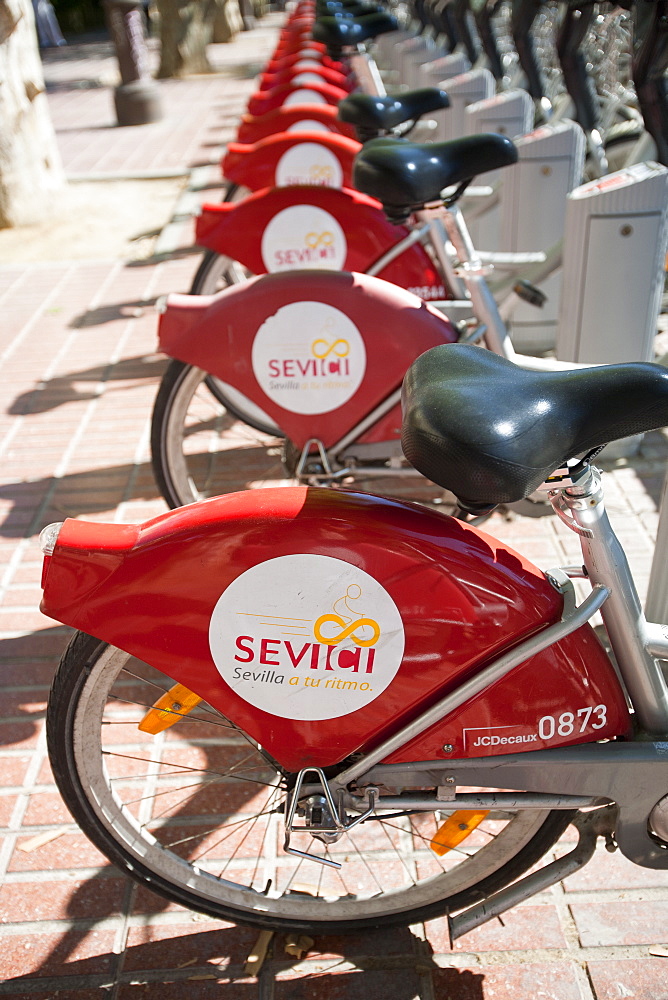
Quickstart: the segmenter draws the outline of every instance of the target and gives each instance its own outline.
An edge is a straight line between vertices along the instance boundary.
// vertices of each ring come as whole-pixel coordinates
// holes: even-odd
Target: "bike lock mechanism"
[[[287,853],[338,869],[342,867],[340,863],[324,857],[304,852],[289,846],[292,833],[308,833],[326,844],[335,843],[345,834],[374,813],[379,790],[371,785],[364,790],[368,807],[366,811],[352,820],[348,817],[343,804],[344,789],[337,790],[336,803],[324,773],[320,768],[312,767],[300,771],[290,799],[285,821],[285,834],[284,849]],[[319,781],[319,786],[304,786],[304,779],[307,774],[315,774]],[[305,823],[300,826],[295,825],[295,814],[304,817]]]

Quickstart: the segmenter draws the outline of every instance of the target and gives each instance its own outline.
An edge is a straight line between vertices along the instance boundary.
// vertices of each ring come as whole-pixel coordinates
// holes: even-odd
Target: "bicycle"
[[[153,411],[151,441],[154,476],[168,504],[177,506],[256,483],[288,478],[310,483],[381,482],[389,475],[403,478],[415,490],[415,471],[404,464],[399,445],[399,389],[406,370],[419,353],[439,343],[463,340],[483,343],[492,351],[531,368],[572,369],[570,362],[516,355],[482,264],[455,203],[481,165],[508,166],[517,157],[513,143],[502,136],[480,135],[429,147],[391,140],[375,140],[365,146],[359,160],[361,184],[374,186],[389,215],[397,221],[415,210],[416,228],[363,274],[321,270],[289,271],[247,279],[213,296],[169,296],[159,326],[160,349],[172,359],[162,379]],[[422,298],[374,275],[392,276],[392,260],[403,247],[405,254],[420,236],[430,238],[444,265],[466,289],[465,307],[477,320],[463,331]],[[270,251],[287,253],[300,233],[292,228],[287,235],[280,233]],[[247,463],[242,470],[228,461],[230,449],[243,450]],[[336,253],[337,245],[319,243],[312,250],[315,265],[320,255]],[[346,346],[346,357],[317,356],[339,341]],[[456,270],[445,250],[446,239],[454,245],[459,264]],[[453,194],[444,203],[439,192],[450,186]],[[424,496],[439,499],[442,491],[431,488]],[[401,310],[411,317],[410,330],[400,318]],[[550,259],[535,266],[535,270],[555,265]],[[365,223],[361,201],[356,223]],[[325,240],[327,228],[313,234]],[[333,198],[339,192],[328,190],[321,193]]]
[[[74,636],[55,675],[47,712],[47,737],[54,775],[66,804],[85,833],[123,872],[167,898],[211,916],[278,930],[339,933],[425,920],[447,912],[453,939],[572,873],[589,861],[599,838],[641,867],[668,868],[668,691],[658,660],[668,658],[666,627],[646,622],[623,552],[607,520],[600,481],[591,459],[608,440],[668,423],[668,372],[655,364],[631,363],[566,374],[529,372],[472,345],[445,345],[424,353],[408,372],[404,387],[404,445],[410,458],[472,512],[527,495],[543,482],[556,512],[581,539],[583,566],[543,572],[503,544],[461,520],[383,497],[308,488],[245,491],[166,513],[140,526],[69,521],[44,529],[43,613],[83,631]],[[576,848],[527,875],[571,822],[579,833]],[[588,622],[600,608],[619,674]],[[585,577],[592,592],[577,606],[571,578]]]
[[[343,100],[337,107],[338,122],[351,128],[356,137],[318,129],[306,118],[306,127],[295,131],[278,131],[262,137],[253,143],[236,141],[228,143],[221,165],[226,184],[223,203],[237,202],[251,193],[274,187],[297,186],[333,187],[339,189],[351,189],[354,160],[364,141],[381,135],[392,134],[402,137],[408,135],[425,114],[448,107],[449,100],[445,92],[436,88],[424,88],[393,97],[375,98],[357,94]],[[203,257],[202,270],[208,270],[217,255],[215,249],[208,249]],[[200,224],[201,236],[206,240],[205,227]],[[359,121],[359,126],[352,129],[353,121]],[[202,280],[196,277],[193,287]],[[210,206],[203,206],[204,214]]]
[[[386,486],[388,473],[416,489],[413,470],[405,467],[398,445],[397,393],[400,381],[417,348],[399,344],[403,334],[390,315],[397,306],[417,312],[417,304],[394,297],[380,285],[360,278],[331,281],[311,271],[291,280],[253,283],[245,293],[201,303],[172,298],[160,326],[161,349],[174,359],[163,377],[154,409],[151,440],[154,474],[165,499],[172,507],[275,478],[325,484],[355,481],[369,488]],[[236,260],[217,255],[205,258],[192,290],[206,295],[216,291],[221,272],[232,282],[246,282],[249,273],[292,270],[297,262],[361,272],[407,286],[425,300],[446,294],[446,288],[456,289],[457,299],[439,303],[447,315],[475,320],[463,328],[443,319],[439,330],[432,317],[420,312],[414,327],[426,327],[420,350],[439,342],[470,339],[528,367],[564,368],[553,359],[533,359],[515,354],[505,324],[520,296],[540,303],[541,297],[532,284],[517,284],[512,276],[503,277],[491,289],[483,260],[473,246],[456,203],[475,171],[514,162],[513,144],[500,137],[473,136],[448,145],[419,146],[376,139],[358,153],[356,184],[400,224],[415,210],[412,228],[391,225],[363,196],[326,189],[276,189],[269,200],[261,192],[238,204],[206,209],[198,223],[201,234],[210,226],[213,243],[234,245]],[[303,410],[294,393],[277,393],[257,380],[253,352],[257,334],[272,315],[297,315],[298,302],[314,303],[334,328],[347,318],[377,370],[351,390],[356,400],[325,401],[322,410]],[[389,108],[367,107],[363,96],[351,101],[351,120],[359,129],[390,128]],[[560,264],[557,250],[547,257],[538,253],[528,277],[537,282]],[[383,341],[368,329],[382,308],[388,337]],[[229,462],[229,450],[243,450],[248,463],[240,479],[238,466]],[[316,361],[308,344],[300,345],[300,361],[305,370]],[[452,196],[444,207],[439,193],[452,182]],[[398,367],[384,361],[389,350],[402,359]],[[547,504],[535,504],[524,513],[548,512]],[[420,496],[441,501],[441,493],[432,489]],[[360,235],[349,245],[344,237],[347,229]],[[284,332],[288,344],[294,343],[289,322]],[[309,204],[320,211],[315,222]],[[229,330],[222,345],[219,330]],[[448,247],[455,246],[457,265]],[[359,305],[349,312],[354,297]],[[349,225],[335,224],[337,216]]]

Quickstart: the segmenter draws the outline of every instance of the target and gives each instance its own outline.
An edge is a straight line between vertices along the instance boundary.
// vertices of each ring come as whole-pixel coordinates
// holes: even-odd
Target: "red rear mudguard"
[[[319,51],[325,55],[326,47],[323,43],[315,42],[311,37],[312,19],[307,18],[291,21],[282,31],[272,58],[278,60],[306,48]]]
[[[325,68],[333,70],[345,75],[349,75],[343,63],[332,60],[325,53],[325,47],[320,43],[306,43],[295,51],[280,57],[274,57],[266,64],[264,72],[268,74],[279,72],[290,68],[299,62],[308,61],[317,61]]]
[[[260,78],[258,90],[264,94],[276,87],[286,84],[304,86],[308,87],[313,83],[321,82],[351,92],[355,86],[354,82],[345,74],[317,63],[302,65],[303,61],[296,61],[289,66],[270,72],[264,72]]]
[[[413,505],[357,494],[298,487],[231,494],[175,510],[136,527],[66,520],[45,570],[42,612],[134,654],[201,696],[261,744],[284,767],[329,766],[372,748],[509,648],[560,617],[562,599],[539,570],[497,540],[458,521]],[[391,761],[437,760],[561,746],[630,734],[630,719],[614,670],[589,625],[531,659],[391,756]]]
[[[366,272],[390,249],[409,233],[405,227],[392,225],[385,217],[378,201],[351,189],[340,190],[310,185],[261,189],[239,202],[204,205],[196,223],[196,240],[198,244],[241,263],[255,274],[273,273],[301,268],[314,268]],[[427,300],[439,300],[451,297],[444,287],[433,263],[422,246],[415,243],[379,271],[378,277],[411,291]]]
[[[229,143],[221,164],[224,177],[230,182],[254,191],[267,188],[297,185],[310,185],[340,188],[351,188],[353,160],[362,145],[357,141],[333,132],[311,131],[293,133],[280,133],[267,137],[252,144],[233,142]]]
[[[243,143],[253,143],[263,138],[280,132],[306,129],[310,131],[317,129],[336,132],[354,139],[356,134],[352,126],[339,120],[337,107],[325,104],[303,103],[295,105],[279,107],[263,115],[258,116],[247,113],[243,115],[237,132],[237,141]]]
[[[171,295],[159,322],[160,349],[170,356],[203,369],[239,390],[265,411],[300,449],[310,439],[317,438],[327,447],[335,444],[399,389],[408,366],[427,348],[456,340],[456,331],[442,315],[415,296],[387,282],[366,275],[313,270],[261,276],[212,296]],[[399,436],[401,422],[398,401],[385,417],[356,439],[360,441],[393,440]]]
[[[251,96],[247,105],[248,113],[254,115],[262,115],[285,104],[305,103],[309,101],[336,106],[349,94],[348,90],[322,82],[305,85],[295,84],[282,84],[267,92],[258,91]],[[303,95],[300,100],[296,95]]]

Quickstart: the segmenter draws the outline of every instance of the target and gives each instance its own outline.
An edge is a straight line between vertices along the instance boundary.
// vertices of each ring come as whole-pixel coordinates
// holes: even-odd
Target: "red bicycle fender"
[[[318,186],[351,188],[353,159],[362,146],[357,141],[336,133],[311,132],[281,133],[264,138],[253,144],[233,142],[229,143],[221,164],[223,174],[227,180],[254,191],[275,186],[312,184]]]
[[[321,125],[326,130],[341,133],[354,139],[356,135],[353,127],[337,119],[338,109],[332,105],[300,103],[288,106],[282,106],[259,116],[246,113],[242,116],[237,135],[237,141],[251,143],[265,137],[279,132],[297,130],[305,123],[314,123],[308,127]]]
[[[278,86],[287,84],[303,86],[308,86],[314,82],[322,82],[351,92],[355,87],[355,83],[344,73],[318,65],[309,66],[300,68],[300,62],[296,61],[288,67],[270,72],[266,72],[260,77],[258,91],[265,93]]]
[[[502,543],[472,527],[414,505],[364,495],[320,489],[284,488],[231,494],[175,510],[133,528],[66,520],[46,569],[42,610],[50,617],[86,631],[142,659],[197,693],[256,740],[287,770],[339,763],[352,753],[370,750],[508,649],[559,618],[563,601],[540,570]],[[614,670],[589,625],[512,670],[505,678],[390,758],[394,760],[439,760],[555,747],[630,734],[630,718]]]
[[[367,275],[313,270],[261,276],[211,296],[170,295],[159,323],[160,350],[172,357],[196,366],[230,383],[263,408],[298,447],[314,436],[328,446],[337,442],[399,387],[411,362],[431,346],[454,341],[457,335],[450,323],[437,311],[403,289]],[[399,437],[397,419],[390,440]]]
[[[272,57],[265,66],[265,72],[272,73],[287,69],[299,62],[306,59],[320,62],[323,67],[347,75],[347,70],[343,63],[331,59],[326,55],[325,48],[321,43],[307,42],[293,52],[280,57]]]
[[[298,92],[306,94],[313,93],[320,96],[328,105],[337,106],[341,100],[347,96],[348,92],[340,87],[336,87],[323,82],[301,86],[297,84],[285,84],[278,86],[267,92],[258,91],[250,97],[247,106],[248,114],[262,115],[284,104],[290,97]]]
[[[262,189],[235,203],[204,205],[196,223],[196,240],[199,245],[238,261],[255,274],[283,272],[301,267],[366,272],[392,247],[409,233],[406,227],[392,225],[385,217],[379,202],[351,189],[340,190],[312,185]],[[413,244],[379,272],[379,277],[412,291],[427,300],[447,298],[448,294],[432,261],[421,244]]]

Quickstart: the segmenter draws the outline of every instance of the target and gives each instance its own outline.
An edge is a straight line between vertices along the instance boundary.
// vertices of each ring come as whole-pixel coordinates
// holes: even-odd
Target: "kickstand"
[[[598,836],[604,836],[608,843],[614,843],[612,836],[618,809],[614,804],[586,813],[578,813],[572,822],[579,834],[578,842],[571,852],[488,897],[484,901],[448,918],[451,940],[455,940],[471,930],[567,877],[587,864],[594,853]]]

